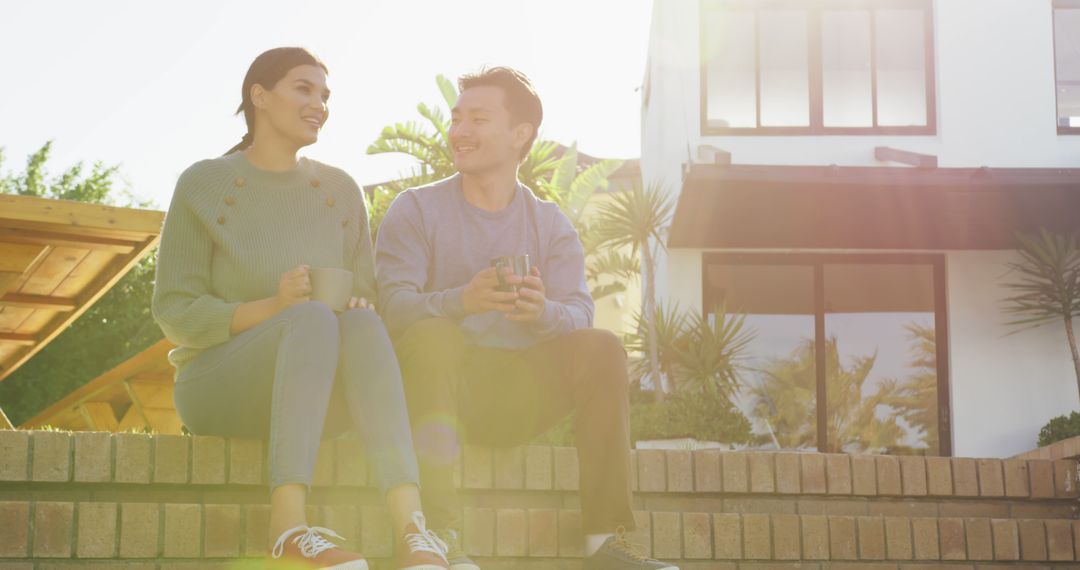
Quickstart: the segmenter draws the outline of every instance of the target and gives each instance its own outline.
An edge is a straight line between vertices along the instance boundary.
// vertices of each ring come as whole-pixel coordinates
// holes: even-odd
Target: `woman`
[[[276,48],[257,56],[244,79],[241,108],[249,130],[240,143],[223,157],[197,162],[181,175],[162,232],[152,313],[167,337],[179,346],[169,356],[176,369],[175,405],[186,426],[196,434],[268,438],[271,497],[270,537],[272,559],[312,568],[367,569],[363,555],[341,549],[328,540],[334,532],[306,525],[305,502],[324,425],[331,435],[351,425],[361,433],[394,521],[398,569],[448,569],[442,542],[425,528],[418,492],[418,475],[399,371],[388,335],[369,301],[374,299],[373,259],[364,203],[356,183],[344,171],[296,155],[300,148],[315,143],[328,115],[327,67],[303,48]],[[354,296],[339,315],[325,304],[311,300],[310,267],[331,267],[352,271]]]

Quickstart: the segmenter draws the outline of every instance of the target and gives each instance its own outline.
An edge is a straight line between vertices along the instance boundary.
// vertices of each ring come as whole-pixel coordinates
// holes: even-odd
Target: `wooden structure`
[[[182,425],[173,405],[173,368],[167,359],[167,354],[175,345],[164,339],[79,388],[23,424],[20,428],[31,429],[47,426],[77,431],[105,431],[118,432],[148,428],[161,434],[180,434]]]
[[[14,195],[0,195],[0,380],[5,379],[63,331],[103,295],[157,243],[164,216],[164,212],[113,207],[101,205]],[[0,427],[12,427],[0,411]]]

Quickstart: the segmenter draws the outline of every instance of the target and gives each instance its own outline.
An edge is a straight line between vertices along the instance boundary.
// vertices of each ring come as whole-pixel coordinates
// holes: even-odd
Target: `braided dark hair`
[[[311,65],[320,67],[327,74],[328,68],[314,55],[305,48],[297,47],[281,47],[268,50],[259,55],[252,63],[245,76],[242,89],[242,101],[234,114],[243,113],[247,127],[247,131],[240,142],[227,151],[226,155],[250,147],[253,142],[255,126],[255,109],[251,96],[251,88],[257,84],[267,89],[271,89],[293,68],[303,65]]]

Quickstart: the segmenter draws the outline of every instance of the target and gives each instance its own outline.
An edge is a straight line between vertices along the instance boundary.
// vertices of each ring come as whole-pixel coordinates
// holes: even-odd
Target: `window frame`
[[[707,317],[711,306],[716,306],[715,300],[710,299],[707,267],[718,264],[741,265],[789,265],[812,266],[814,276],[815,359],[817,370],[816,402],[827,404],[825,355],[826,351],[824,265],[928,265],[932,267],[934,297],[934,327],[935,331],[938,410],[938,437],[939,447],[935,456],[948,457],[953,456],[950,389],[949,346],[945,256],[941,254],[917,253],[855,253],[851,254],[813,253],[746,253],[713,251],[702,253],[701,299],[703,315]],[[827,416],[827,405],[816,405],[816,450],[824,453],[830,449]],[[933,450],[928,450],[927,456],[933,456]]]
[[[1055,96],[1054,117],[1054,121],[1058,135],[1080,135],[1080,127],[1074,127],[1062,126],[1058,124],[1059,115],[1058,114],[1060,110],[1058,102],[1059,92],[1059,86],[1057,74],[1057,36],[1056,23],[1057,11],[1061,9],[1073,9],[1080,10],[1080,0],[1053,0],[1051,10],[1051,27],[1053,47],[1054,91]],[[1080,88],[1080,84],[1076,87]]]
[[[812,3],[796,0],[699,0],[700,129],[703,136],[747,136],[894,135],[937,135],[935,40],[932,0],[822,0]],[[755,48],[756,76],[755,95],[758,127],[718,127],[709,125],[708,108],[708,84],[706,15],[713,10],[758,12],[778,8],[804,8],[808,14],[808,29],[809,111],[810,125],[785,127],[760,126],[761,105],[760,62],[760,50]],[[876,20],[871,13],[871,83],[872,127],[828,127],[824,125],[823,79],[821,29],[823,11],[840,9],[868,9],[872,12],[888,8],[922,9],[924,13],[924,62],[927,124],[923,126],[878,126],[878,109],[876,39]],[[760,40],[760,20],[755,18],[755,47]]]

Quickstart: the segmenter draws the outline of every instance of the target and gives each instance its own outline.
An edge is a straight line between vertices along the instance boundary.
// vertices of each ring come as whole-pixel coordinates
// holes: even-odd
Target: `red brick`
[[[240,556],[240,543],[241,511],[239,505],[207,504],[204,508],[205,523],[204,528],[204,555],[209,558],[234,558]],[[353,539],[355,535],[347,535],[343,534],[346,538]],[[333,529],[338,530],[341,526],[335,525]],[[349,507],[355,513],[355,507]]]
[[[1008,519],[990,519],[992,532],[994,560],[1014,561],[1020,559],[1020,548],[1018,532],[1016,521]]]
[[[117,503],[109,502],[83,502],[78,504],[76,557],[81,558],[112,558],[116,556],[117,521],[118,509]]]
[[[558,447],[553,449],[554,469],[554,485],[556,490],[569,490],[576,491],[579,487],[579,468],[577,452],[576,448]]]
[[[776,489],[774,474],[774,453],[753,452],[748,454],[750,478],[750,490],[754,493],[774,493]]]
[[[29,474],[29,443],[30,439],[29,432],[17,430],[0,430],[0,481],[27,481]]]
[[[830,551],[832,560],[858,560],[855,524],[855,518],[848,516],[829,516]]]
[[[652,556],[651,512],[636,509],[633,513],[636,529],[626,534],[627,539],[632,543],[647,556]]]
[[[725,493],[745,493],[749,491],[748,470],[748,463],[746,453],[740,452],[725,452],[721,454],[722,467],[723,489]]]
[[[897,517],[916,517],[921,516],[925,517],[938,516],[938,505],[932,502],[924,501],[916,501],[909,499],[882,499],[866,502],[867,510],[866,514],[873,516],[878,515]]]
[[[953,474],[954,486],[955,495],[960,496],[974,497],[979,495],[979,488],[976,461],[970,458],[952,458],[951,462]]]
[[[244,543],[244,555],[248,557],[265,556],[268,552],[269,516],[270,510],[268,505],[248,505],[244,507],[244,527],[245,534]]]
[[[469,508],[464,510],[464,548],[467,554],[478,556],[493,556],[495,551],[495,511],[488,508]]]
[[[1046,526],[1048,545],[1048,558],[1052,561],[1070,561],[1074,559],[1072,528],[1071,521],[1065,520],[1046,520]]]
[[[665,454],[664,450],[644,449],[637,451],[638,481],[639,490],[645,492],[662,492],[666,490],[666,465]]]
[[[1004,472],[1005,494],[1009,497],[1028,497],[1030,492],[1029,485],[1028,463],[1024,460],[1019,460],[1012,459],[1003,461]]]
[[[559,537],[559,557],[578,557],[582,556],[583,547],[582,540],[582,523],[580,511],[573,510],[559,510],[559,517],[558,527]]]
[[[980,496],[995,497],[1000,497],[1004,496],[1004,489],[1003,474],[1001,460],[997,459],[979,459],[977,462],[980,492]]]
[[[391,518],[387,509],[382,506],[363,506],[361,510],[361,522],[360,526],[361,542],[361,550],[366,556],[377,557],[388,557],[392,555],[394,538]],[[469,511],[465,510],[465,527],[466,541],[468,541],[469,521]]]
[[[154,443],[154,461],[153,480],[157,483],[188,483],[190,450],[189,449],[190,437],[179,435],[158,435],[153,437]]]
[[[720,452],[716,450],[698,450],[693,452],[693,457],[695,485],[695,491],[700,492],[718,492],[722,491],[722,479],[720,465]],[[640,473],[640,463],[641,459],[639,454],[639,475]]]
[[[1075,550],[1074,555],[1076,560],[1080,560],[1080,521],[1072,521],[1073,537],[1073,542]]]
[[[927,486],[928,494],[932,496],[951,496],[953,493],[953,483],[950,458],[944,457],[927,457],[926,461],[928,485]]]
[[[115,435],[115,466],[114,477],[117,482],[123,483],[146,484],[150,482],[152,466],[151,457],[152,442],[149,435],[134,433],[120,433]]]
[[[677,559],[682,558],[681,544],[682,536],[680,514],[675,512],[653,512],[651,525],[653,538],[652,550],[654,558],[667,559]]]
[[[30,520],[30,502],[0,501],[0,528],[5,529],[0,534],[0,558],[7,558],[24,557],[28,555]]]
[[[853,486],[852,486],[853,494],[863,496],[872,496],[877,494],[877,484],[876,461],[874,456],[870,455],[852,455],[850,458],[852,469]]]
[[[553,488],[553,461],[551,448],[546,446],[528,446],[525,451],[526,480],[525,485],[528,490],[547,490]]]
[[[243,484],[258,485],[264,480],[265,472],[263,465],[263,445],[260,440],[234,438],[229,440],[229,482],[233,484]]]
[[[1076,460],[1069,459],[1065,460],[1058,460],[1054,462],[1055,482],[1055,488],[1056,496],[1061,497],[1075,497],[1078,495],[1077,488],[1077,464]]]
[[[829,560],[829,543],[828,520],[825,516],[817,515],[801,515],[801,542],[803,546],[803,558],[807,560]]]
[[[901,456],[899,459],[901,469],[902,487],[904,496],[927,496],[927,477],[926,466],[924,458],[920,456]]]
[[[968,549],[968,558],[971,560],[993,560],[993,546],[990,519],[983,518],[970,518],[965,520],[965,530]]]
[[[335,475],[336,484],[340,486],[364,486],[368,484],[368,468],[364,446],[362,441],[349,438],[335,439],[336,450]]]
[[[495,489],[524,489],[525,470],[524,459],[524,451],[522,447],[498,448],[494,452]]]
[[[210,436],[192,436],[191,441],[191,456],[192,468],[191,483],[196,484],[224,484],[226,480],[225,473],[225,438]]]
[[[885,557],[885,538],[884,534],[883,521],[881,517],[857,517],[858,528],[859,560],[883,560]]]
[[[715,549],[715,559],[734,560],[742,558],[742,543],[741,520],[740,515],[718,513],[713,515],[713,538]]]
[[[889,495],[896,496],[902,493],[900,468],[898,459],[894,456],[876,456],[877,481],[878,495]]]
[[[74,517],[74,504],[69,502],[36,502],[34,508],[33,557],[38,558],[67,558],[72,556]]]
[[[801,543],[800,520],[798,515],[790,514],[777,514],[771,516],[774,548],[774,560],[801,560]]]
[[[491,448],[469,444],[465,444],[463,451],[463,459],[464,467],[463,486],[468,489],[491,489],[493,482],[493,457]],[[574,452],[573,448],[557,448],[556,453]]]
[[[941,544],[941,560],[967,560],[967,544],[963,518],[941,518],[938,522]]]
[[[889,560],[911,560],[913,556],[912,532],[909,518],[903,517],[884,517],[885,529],[886,555]]]
[[[777,492],[785,494],[797,494],[801,493],[801,470],[799,458],[800,454],[788,452],[776,453],[775,460],[776,482]]]
[[[164,508],[164,556],[168,558],[194,558],[200,556],[200,541],[202,533],[202,520],[201,506],[193,504],[166,504]]]
[[[557,522],[558,516],[556,509],[528,509],[528,555],[532,557],[554,557],[558,555],[558,526]]]
[[[112,434],[107,432],[75,432],[74,437],[74,482],[111,482],[113,461],[112,454]]]
[[[360,510],[353,505],[335,505],[321,506],[319,513],[318,525],[331,529],[344,538],[348,548],[358,549],[360,542]],[[206,516],[209,525],[209,511]],[[210,505],[206,505],[209,510]]]
[[[823,454],[815,453],[803,453],[800,458],[801,467],[800,471],[803,494],[823,494],[827,492],[827,485],[825,469],[825,459]]]
[[[66,432],[34,431],[31,435],[32,458],[31,463],[31,480],[41,482],[66,482],[71,480],[71,434]]]
[[[1048,561],[1047,540],[1046,529],[1042,520],[1018,520],[1020,540],[1020,551],[1022,555],[1022,559],[1026,561]]]
[[[684,549],[683,558],[690,559],[712,559],[712,551],[710,513],[684,513],[682,516],[683,538]]]
[[[755,514],[746,514],[742,516],[743,528],[743,557],[748,560],[771,560],[771,546],[770,517],[766,514]]]
[[[1054,485],[1053,466],[1052,462],[1044,460],[1033,460],[1029,462],[1029,469],[1031,492],[1032,498],[1052,498],[1054,495]]]
[[[914,548],[914,558],[917,560],[940,560],[940,555],[937,518],[923,517],[912,519],[912,528]]]
[[[667,485],[667,490],[673,492],[693,492],[693,475],[692,456],[690,450],[667,450],[666,455]]]
[[[335,461],[335,455],[336,447],[333,441],[322,441],[319,447],[313,471],[311,485],[317,487],[328,487],[334,485]]]
[[[159,533],[159,505],[152,503],[123,503],[121,507],[121,523],[119,553],[120,558],[154,558],[160,554]]]
[[[502,557],[521,557],[526,555],[528,538],[526,526],[526,512],[522,509],[497,509],[496,514],[496,555]]]
[[[850,456],[846,454],[828,454],[823,457],[825,457],[827,486],[827,492],[831,495],[848,495],[852,494],[852,474]]]

